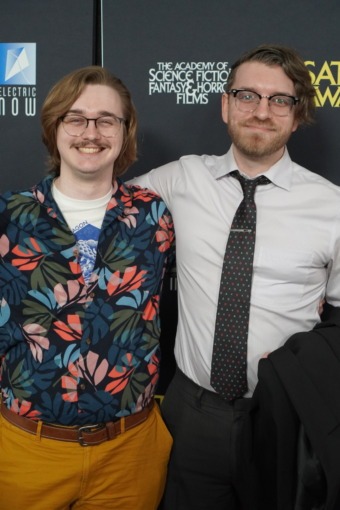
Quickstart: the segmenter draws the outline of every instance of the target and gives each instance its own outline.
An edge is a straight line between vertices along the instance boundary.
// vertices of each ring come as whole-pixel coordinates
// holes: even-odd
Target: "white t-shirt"
[[[83,274],[86,283],[88,283],[95,263],[99,234],[108,203],[112,195],[112,189],[104,196],[97,199],[89,200],[80,200],[69,197],[60,192],[54,184],[52,190],[53,196],[66,221],[76,238],[80,257],[79,259]]]

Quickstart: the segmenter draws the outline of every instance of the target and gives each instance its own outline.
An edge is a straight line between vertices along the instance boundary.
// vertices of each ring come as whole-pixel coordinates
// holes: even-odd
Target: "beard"
[[[245,122],[236,124],[232,122],[228,124],[228,133],[233,143],[240,153],[247,157],[256,159],[269,156],[281,150],[285,146],[289,139],[292,131],[278,129],[277,127],[270,122],[263,122],[257,121],[255,124],[253,121],[250,123]],[[249,126],[256,126],[268,129],[268,131],[262,133],[258,132],[251,132],[243,129],[243,127],[247,128]]]

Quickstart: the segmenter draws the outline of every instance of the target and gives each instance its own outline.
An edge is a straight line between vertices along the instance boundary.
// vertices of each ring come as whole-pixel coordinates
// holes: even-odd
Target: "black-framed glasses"
[[[253,91],[241,89],[232,89],[226,92],[228,95],[232,94],[235,99],[236,106],[240,112],[254,112],[260,103],[261,99],[268,99],[268,103],[271,111],[274,115],[281,116],[288,116],[294,106],[300,101],[297,97],[284,94],[265,95],[261,95]]]
[[[88,118],[82,115],[74,114],[69,113],[60,118],[64,129],[67,134],[71,136],[82,136],[87,128],[90,121],[94,122],[96,128],[101,135],[105,137],[112,137],[117,136],[122,126],[126,121],[122,118],[115,115],[111,115],[101,116],[97,118]]]

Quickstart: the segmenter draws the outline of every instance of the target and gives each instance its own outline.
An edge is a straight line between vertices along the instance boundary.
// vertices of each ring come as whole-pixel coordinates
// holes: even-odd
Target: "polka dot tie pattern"
[[[256,186],[266,184],[270,182],[264,175],[254,179],[245,179],[238,171],[234,171],[229,174],[239,180],[242,187],[244,197],[235,214],[231,227],[225,254],[222,271],[217,312],[215,330],[211,372],[211,384],[215,391],[227,400],[233,400],[245,394],[248,388],[247,383],[247,344],[250,302],[256,229],[256,207],[254,198]]]

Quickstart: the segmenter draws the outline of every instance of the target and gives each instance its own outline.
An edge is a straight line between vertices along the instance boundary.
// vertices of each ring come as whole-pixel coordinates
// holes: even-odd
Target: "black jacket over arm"
[[[259,381],[253,397],[254,406],[252,411],[253,429],[253,461],[259,484],[258,497],[260,510],[340,510],[340,324],[336,313],[326,322],[322,323],[309,332],[293,335],[283,347],[270,354],[268,358],[260,360],[258,373]]]

